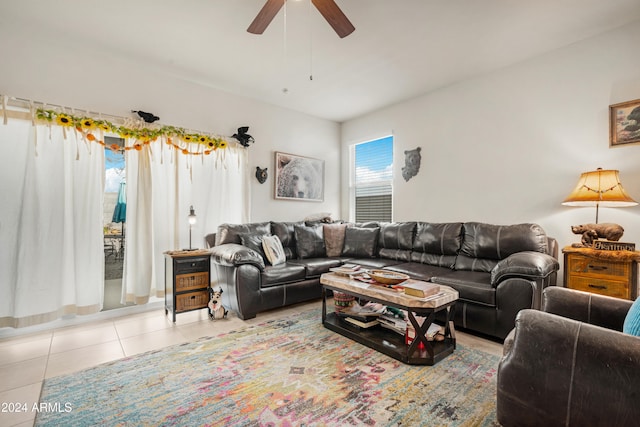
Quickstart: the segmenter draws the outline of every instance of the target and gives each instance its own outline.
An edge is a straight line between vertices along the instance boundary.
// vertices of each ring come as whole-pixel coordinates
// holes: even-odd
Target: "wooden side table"
[[[640,251],[610,251],[587,248],[576,248],[568,246],[563,249],[564,257],[564,284],[568,288],[631,300],[635,300],[638,295],[638,263],[640,259]]]
[[[209,300],[210,272],[210,252],[206,250],[196,250],[192,251],[171,251],[165,252],[165,315],[172,313],[172,321],[176,322],[176,314],[199,309],[207,308]]]

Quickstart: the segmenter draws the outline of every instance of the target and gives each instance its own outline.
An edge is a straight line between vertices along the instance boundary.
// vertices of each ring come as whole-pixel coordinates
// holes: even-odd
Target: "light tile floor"
[[[253,324],[298,313],[320,305],[320,300],[259,314],[255,319],[243,321],[230,311],[227,319],[210,321],[206,309],[178,314],[175,325],[165,314],[163,308],[150,311],[108,318],[15,337],[0,338],[0,426],[32,426],[37,412],[32,411],[32,405],[38,401],[44,379],[75,372],[107,362],[140,353],[182,343],[236,329]],[[498,355],[502,354],[502,344],[457,331],[457,339],[460,344]]]

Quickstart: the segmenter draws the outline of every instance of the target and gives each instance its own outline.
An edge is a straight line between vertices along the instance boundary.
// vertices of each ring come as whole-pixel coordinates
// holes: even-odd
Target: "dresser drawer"
[[[176,295],[176,304],[175,311],[180,312],[203,308],[206,308],[209,300],[209,292],[206,290],[203,291],[193,292]]]
[[[176,275],[179,274],[197,272],[208,271],[210,263],[210,257],[205,257],[201,258],[186,258],[182,259],[178,258],[174,259],[174,272]]]
[[[569,271],[573,274],[578,274],[582,273],[591,275],[589,277],[607,278],[615,280],[628,280],[630,277],[631,267],[630,263],[617,262],[604,260],[600,260],[578,255],[573,255],[568,259],[569,267]]]
[[[209,275],[207,271],[203,272],[184,274],[176,275],[175,288],[175,292],[182,292],[192,290],[205,288],[209,286]]]
[[[567,287],[578,290],[609,296],[628,299],[631,297],[628,282],[624,282],[605,280],[593,277],[585,277],[577,275],[571,275],[568,280]]]

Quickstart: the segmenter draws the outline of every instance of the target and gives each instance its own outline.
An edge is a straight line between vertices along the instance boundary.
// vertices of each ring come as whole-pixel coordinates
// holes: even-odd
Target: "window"
[[[353,197],[353,210],[356,222],[376,221],[385,222],[392,222],[393,170],[393,136],[387,137],[355,145],[353,166],[354,174],[352,193]]]

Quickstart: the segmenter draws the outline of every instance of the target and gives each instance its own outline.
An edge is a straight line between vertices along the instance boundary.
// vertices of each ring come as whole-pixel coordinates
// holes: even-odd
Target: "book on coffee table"
[[[377,325],[380,323],[378,319],[374,319],[366,322],[350,317],[346,317],[344,320],[354,325],[364,329],[372,327]]]
[[[436,284],[413,280],[410,279],[402,283],[402,286],[405,294],[422,298],[431,296],[436,294],[440,292],[440,286]]]

